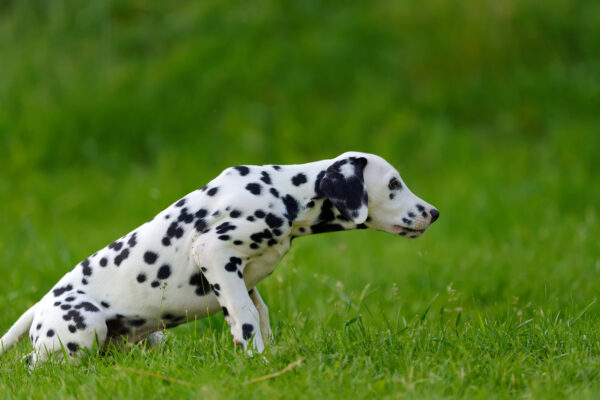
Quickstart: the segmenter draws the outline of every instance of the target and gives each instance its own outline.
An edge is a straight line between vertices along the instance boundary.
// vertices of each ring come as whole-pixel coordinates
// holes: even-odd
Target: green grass
[[[0,317],[2,333],[77,262],[148,219],[176,199],[209,181],[227,166],[248,163],[300,163],[337,155],[350,149],[380,154],[398,167],[411,190],[440,209],[441,218],[422,238],[412,241],[373,231],[342,232],[298,239],[273,276],[258,285],[270,310],[275,339],[263,359],[249,358],[234,347],[221,315],[170,330],[168,343],[162,351],[137,347],[91,356],[79,365],[48,364],[30,374],[21,359],[31,348],[25,341],[0,359],[0,392],[7,398],[241,398],[515,398],[597,398],[600,393],[600,207],[600,23],[598,1],[521,1],[292,2],[186,1],[174,3],[132,0],[99,2],[39,1],[0,3]],[[279,376],[254,382],[299,360],[304,361]]]

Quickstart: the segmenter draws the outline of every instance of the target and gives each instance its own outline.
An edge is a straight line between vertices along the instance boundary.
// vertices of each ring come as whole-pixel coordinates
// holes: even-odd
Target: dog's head
[[[347,152],[336,158],[322,176],[319,183],[319,190],[330,199],[334,206],[348,219],[358,224],[364,223],[367,227],[411,238],[415,238],[421,235],[439,216],[438,210],[412,193],[405,184],[396,169],[381,157],[371,154],[355,152]]]

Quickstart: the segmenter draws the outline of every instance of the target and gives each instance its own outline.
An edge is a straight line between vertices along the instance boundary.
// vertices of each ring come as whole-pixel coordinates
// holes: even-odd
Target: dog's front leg
[[[273,335],[270,324],[268,307],[267,307],[259,293],[256,287],[249,291],[250,298],[251,298],[259,313],[260,329],[263,337],[272,342],[273,340]]]
[[[263,353],[264,345],[260,329],[260,315],[249,294],[243,278],[244,263],[241,258],[223,249],[210,252],[211,257],[200,257],[196,260],[199,267],[209,283],[211,289],[215,294],[223,310],[226,320],[230,326],[233,337],[234,343],[242,346],[249,354],[253,353],[247,344],[252,343],[253,350],[259,353]]]

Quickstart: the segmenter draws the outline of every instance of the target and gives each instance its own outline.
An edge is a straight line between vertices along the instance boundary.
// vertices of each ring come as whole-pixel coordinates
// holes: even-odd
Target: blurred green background
[[[575,315],[599,295],[600,238],[600,1],[536,0],[478,1],[441,0],[352,2],[324,1],[53,1],[0,1],[0,271],[1,332],[78,261],[150,218],[176,199],[208,182],[226,167],[239,164],[302,163],[335,156],[349,150],[377,153],[396,165],[411,190],[440,209],[441,219],[418,241],[408,241],[376,232],[343,233],[300,239],[273,277],[261,284],[276,323],[310,311],[317,324],[328,321],[343,327],[345,314],[330,316],[338,298],[358,297],[369,282],[372,301],[385,312],[408,318],[423,311],[436,292],[444,298],[441,311],[463,312],[463,322],[482,314],[487,318],[525,320],[541,308]],[[598,305],[587,310],[598,328]]]

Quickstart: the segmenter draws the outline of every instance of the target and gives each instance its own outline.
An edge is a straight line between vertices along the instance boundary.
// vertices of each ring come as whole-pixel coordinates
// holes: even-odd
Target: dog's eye
[[[400,181],[396,178],[392,178],[389,183],[388,186],[390,190],[398,190],[402,188],[402,185]]]

